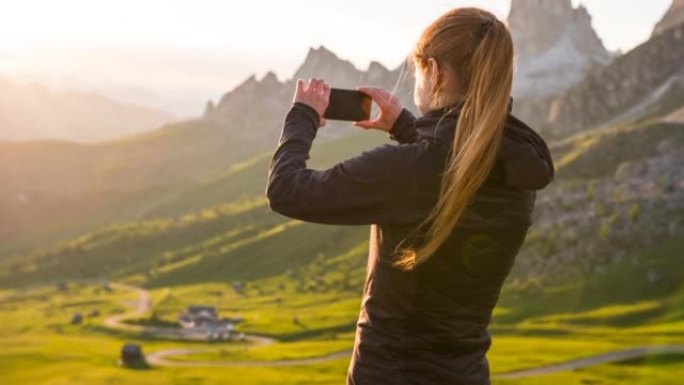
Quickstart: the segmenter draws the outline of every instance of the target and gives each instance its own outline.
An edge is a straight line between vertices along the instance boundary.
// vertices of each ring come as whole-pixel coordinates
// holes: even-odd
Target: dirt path
[[[327,362],[333,360],[351,357],[351,350],[345,350],[326,355],[308,358],[298,359],[259,361],[175,361],[167,360],[167,358],[215,351],[215,349],[171,349],[154,352],[147,355],[148,362],[154,365],[161,366],[184,367],[273,367],[284,366],[307,365]]]
[[[109,317],[104,321],[104,325],[113,328],[123,330],[130,330],[130,327],[137,329],[136,325],[132,325],[124,323],[123,320],[134,315],[142,315],[151,309],[151,298],[148,291],[137,287],[118,283],[111,283],[108,285],[112,288],[127,291],[132,291],[138,293],[138,298],[136,302],[135,309],[131,312]]]
[[[645,346],[616,351],[557,364],[499,374],[492,377],[503,379],[508,379],[526,377],[584,368],[595,365],[642,357],[652,354],[665,353],[684,353],[684,345],[656,345],[652,346]]]
[[[350,358],[352,351],[347,350],[321,356],[300,359],[261,361],[175,361],[168,358],[215,351],[216,348],[177,348],[152,352],[147,355],[147,359],[150,364],[160,366],[185,367],[267,367],[305,365],[321,363],[342,358]],[[656,345],[636,347],[597,355],[556,364],[492,375],[495,379],[509,379],[526,377],[585,368],[590,366],[646,356],[651,354],[666,353],[684,353],[684,345]],[[138,300],[133,311],[129,313],[109,317],[103,322],[106,326],[116,329],[129,331],[138,333],[144,336],[150,336],[183,340],[206,340],[205,333],[188,329],[165,327],[135,325],[124,323],[123,320],[132,316],[144,314],[151,309],[151,298],[149,292],[145,289],[118,283],[111,283],[112,287],[122,290],[138,292]],[[277,341],[269,337],[253,335],[246,335],[246,340],[257,346],[264,346],[272,344]]]

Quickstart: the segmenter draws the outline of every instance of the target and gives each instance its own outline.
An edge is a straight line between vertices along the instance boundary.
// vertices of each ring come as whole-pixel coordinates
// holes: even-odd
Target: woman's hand
[[[323,117],[329,104],[330,88],[323,80],[315,78],[311,78],[307,81],[303,79],[298,79],[296,85],[296,90],[293,102],[302,102],[314,108],[318,113],[320,121],[319,128],[325,125],[326,121]]]
[[[365,120],[352,123],[356,126],[366,129],[377,129],[382,131],[389,132],[401,112],[403,108],[402,104],[398,97],[393,95],[384,89],[379,87],[362,87],[360,86],[355,88],[369,95],[378,106],[380,110],[379,115],[373,120]]]

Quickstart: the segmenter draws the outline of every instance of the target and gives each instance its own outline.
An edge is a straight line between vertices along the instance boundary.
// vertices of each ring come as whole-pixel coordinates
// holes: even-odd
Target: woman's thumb
[[[367,121],[357,121],[352,124],[355,126],[361,127],[365,129],[370,128],[369,126],[369,122]]]

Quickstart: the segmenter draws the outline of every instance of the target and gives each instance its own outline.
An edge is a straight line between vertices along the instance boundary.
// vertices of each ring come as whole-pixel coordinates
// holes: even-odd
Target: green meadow
[[[155,312],[157,319],[172,321],[180,310],[189,304],[202,303],[217,306],[224,316],[241,315],[244,319],[237,329],[246,333],[271,336],[277,341],[264,347],[237,342],[185,342],[141,337],[135,334],[103,327],[103,318],[128,312],[137,300],[137,293],[116,289],[108,293],[95,284],[71,283],[66,289],[53,286],[7,289],[0,292],[0,314],[3,327],[0,331],[0,371],[4,383],[57,384],[212,384],[216,383],[293,384],[305,383],[338,384],[343,381],[349,359],[344,357],[313,364],[289,366],[269,366],[269,362],[317,357],[351,349],[354,339],[354,326],[360,303],[360,290],[330,290],[320,293],[302,293],[296,290],[291,278],[284,276],[253,281],[238,293],[228,282],[152,288],[153,307],[151,313],[137,316],[144,319]],[[613,271],[604,279],[537,291],[505,292],[492,324],[493,345],[488,355],[493,374],[547,365],[632,347],[654,344],[684,344],[684,288],[677,287],[682,271],[672,281],[650,291],[623,291],[624,287],[639,284],[640,266],[627,270]],[[626,382],[644,384],[673,384],[684,375],[684,354],[659,354],[571,371],[518,379],[494,380],[501,384],[616,384]],[[145,353],[178,348],[197,349],[200,353],[171,357],[170,361],[204,363],[258,361],[257,367],[154,367],[149,370],[131,370],[116,365],[119,350],[124,342],[140,342]],[[682,241],[673,242],[651,252],[658,263],[668,267],[677,266],[671,252],[682,249]],[[86,318],[80,326],[68,323],[74,311],[86,315],[95,308],[101,315]]]

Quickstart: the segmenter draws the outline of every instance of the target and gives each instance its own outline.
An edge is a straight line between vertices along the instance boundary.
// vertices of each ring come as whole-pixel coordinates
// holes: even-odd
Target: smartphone
[[[356,121],[369,120],[371,112],[372,98],[367,94],[357,90],[342,89],[336,88],[330,88],[329,104],[323,116],[325,119],[349,121]]]

